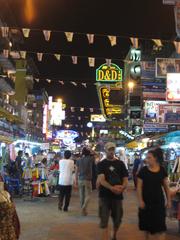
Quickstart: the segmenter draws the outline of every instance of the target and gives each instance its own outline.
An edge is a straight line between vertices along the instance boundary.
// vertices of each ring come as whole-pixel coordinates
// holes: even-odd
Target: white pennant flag
[[[162,43],[160,39],[152,39],[155,44],[159,47],[162,47]]]
[[[45,80],[49,83],[51,83],[52,80],[48,79]]]
[[[72,56],[72,60],[73,64],[77,64],[78,57],[76,56]]]
[[[84,132],[81,132],[81,135],[84,136]]]
[[[81,119],[80,115],[78,118],[79,122]]]
[[[180,42],[178,42],[174,41],[174,43],[176,50],[177,53],[180,54]]]
[[[135,49],[137,49],[139,47],[138,44],[138,38],[130,38],[132,44]]]
[[[93,113],[94,111],[94,109],[92,108],[90,108],[90,112]]]
[[[111,45],[111,46],[115,46],[117,43],[117,38],[118,37],[109,35],[108,37],[110,41]]]
[[[94,34],[87,34],[87,36],[89,44],[93,44],[94,42]]]
[[[41,80],[38,78],[33,79],[37,82],[39,82]]]
[[[92,67],[96,66],[95,65],[95,58],[91,57],[88,57],[89,66]]]
[[[9,50],[8,49],[4,49],[3,52],[4,57],[7,58],[9,57]]]
[[[51,31],[49,30],[43,30],[43,33],[46,41],[49,41],[51,36]]]
[[[54,54],[54,55],[59,62],[61,58],[61,55],[59,54]]]
[[[82,112],[84,112],[84,107],[81,107],[80,110]]]
[[[82,83],[82,87],[83,85],[86,89],[87,87],[87,83]]]
[[[25,38],[28,38],[30,33],[30,29],[26,28],[23,28],[22,31]]]
[[[77,83],[72,81],[71,80],[71,84],[75,86],[77,86]]]
[[[72,42],[74,33],[72,32],[65,32],[66,37],[68,42]]]
[[[25,51],[20,51],[20,55],[22,59],[26,59],[26,56],[27,52]]]
[[[43,53],[37,53],[38,62],[39,60],[41,62],[43,57]]]
[[[71,112],[75,112],[75,108],[73,107],[71,107]]]
[[[64,85],[64,81],[60,81],[58,82],[62,85]]]
[[[9,32],[9,27],[7,27],[3,26],[2,28],[1,26],[2,37],[6,38],[7,36],[8,38]]]
[[[109,67],[111,64],[112,60],[110,59],[106,59],[106,63]]]

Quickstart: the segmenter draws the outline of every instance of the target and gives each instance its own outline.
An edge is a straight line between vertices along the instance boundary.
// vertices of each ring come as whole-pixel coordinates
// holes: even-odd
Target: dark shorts
[[[112,199],[100,198],[99,201],[99,210],[100,224],[100,228],[106,228],[108,227],[109,217],[111,216],[113,223],[114,228],[118,229],[122,221],[123,213],[122,200]]]

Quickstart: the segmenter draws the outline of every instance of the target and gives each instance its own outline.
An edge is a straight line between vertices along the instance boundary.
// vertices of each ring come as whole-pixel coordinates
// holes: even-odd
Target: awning
[[[138,148],[138,143],[135,141],[131,141],[133,142],[130,142],[124,146],[127,148],[134,149],[134,148]]]

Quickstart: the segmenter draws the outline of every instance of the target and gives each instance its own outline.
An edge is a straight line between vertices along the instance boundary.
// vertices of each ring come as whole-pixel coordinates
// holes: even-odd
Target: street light
[[[132,93],[133,90],[135,85],[134,82],[130,81],[128,83],[128,88],[130,93]]]
[[[92,133],[91,134],[93,140],[95,136],[95,130],[94,126],[92,122],[88,122],[87,125],[87,127],[92,129]]]

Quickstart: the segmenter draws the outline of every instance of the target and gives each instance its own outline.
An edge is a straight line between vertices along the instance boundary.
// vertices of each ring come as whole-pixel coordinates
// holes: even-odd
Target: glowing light
[[[128,84],[128,88],[131,89],[133,89],[135,85],[134,82],[129,82]]]
[[[25,17],[28,23],[32,23],[33,19],[34,21],[35,15],[35,7],[33,1],[35,0],[25,0],[25,6],[24,10],[25,9],[24,11]]]

